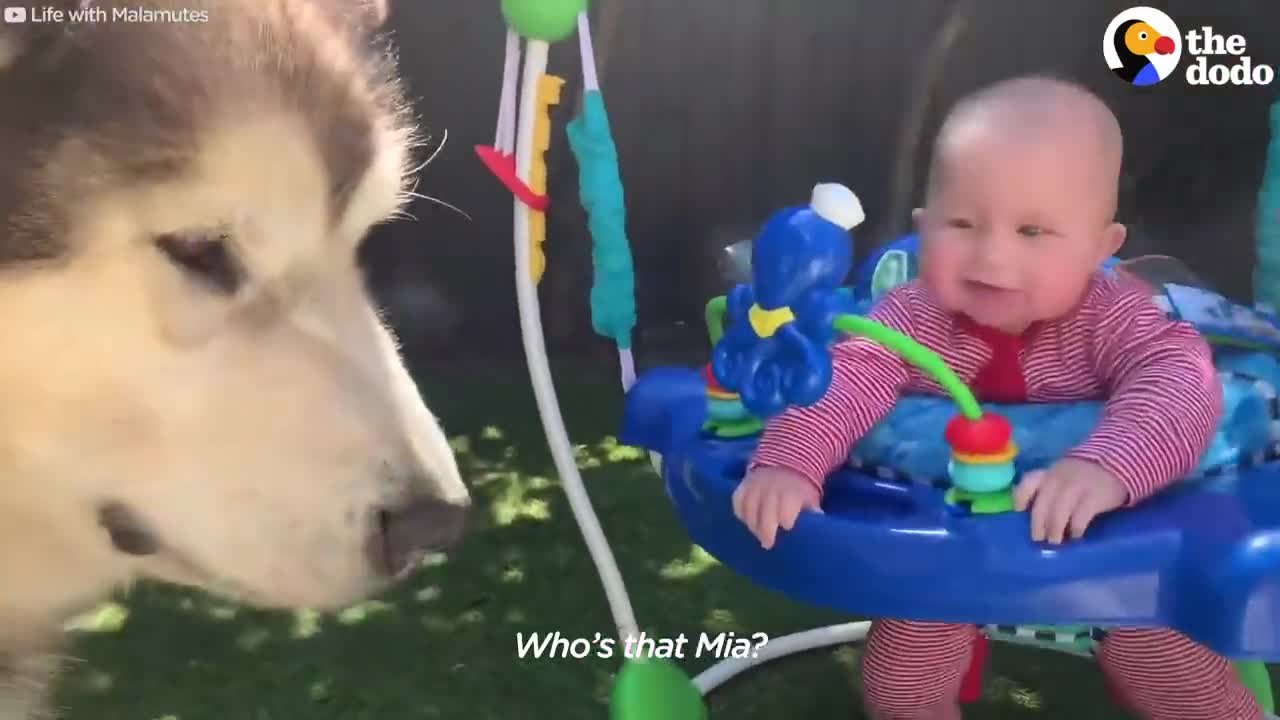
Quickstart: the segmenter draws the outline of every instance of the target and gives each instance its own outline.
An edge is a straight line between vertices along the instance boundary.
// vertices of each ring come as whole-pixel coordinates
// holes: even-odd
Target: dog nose
[[[398,577],[408,573],[426,553],[445,550],[455,545],[463,535],[470,508],[468,502],[449,502],[433,498],[420,498],[400,507],[376,511],[367,548],[370,562],[379,573],[387,576]]]

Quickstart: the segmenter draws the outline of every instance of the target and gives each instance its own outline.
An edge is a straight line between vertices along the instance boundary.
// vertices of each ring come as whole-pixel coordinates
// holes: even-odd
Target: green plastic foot
[[[1275,706],[1271,681],[1265,663],[1257,661],[1238,661],[1234,664],[1242,683],[1254,696],[1265,713],[1275,714]]]
[[[683,670],[669,660],[660,658],[626,660],[616,679],[611,699],[610,720],[707,720],[708,712],[700,692]]]
[[[947,491],[944,501],[953,506],[968,502],[971,514],[997,514],[1015,511],[1012,490],[1008,489],[986,493],[973,492],[953,487]]]

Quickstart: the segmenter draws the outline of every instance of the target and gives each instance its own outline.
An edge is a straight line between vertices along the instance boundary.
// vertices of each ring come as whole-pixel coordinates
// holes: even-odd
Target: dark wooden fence
[[[943,112],[959,96],[1002,77],[1044,70],[1078,79],[1110,102],[1125,128],[1127,148],[1122,218],[1135,228],[1126,253],[1163,252],[1181,257],[1206,278],[1239,299],[1250,297],[1256,200],[1269,133],[1266,109],[1280,94],[1280,80],[1268,87],[1190,87],[1178,80],[1143,89],[1127,86],[1110,73],[1102,57],[1102,36],[1111,16],[1135,3],[1111,0],[594,0],[593,12],[604,87],[627,188],[629,228],[636,263],[640,349],[682,324],[697,329],[704,300],[725,288],[716,267],[720,247],[749,235],[767,215],[784,205],[803,202],[815,181],[834,180],[848,184],[862,198],[869,220],[856,233],[858,254],[908,229],[909,211],[918,197],[930,141]],[[393,18],[404,72],[425,127],[449,143],[423,172],[418,190],[463,209],[471,219],[423,200],[410,209],[419,222],[402,221],[377,231],[367,252],[375,282],[412,352],[518,354],[510,196],[481,166],[471,147],[494,139],[505,30],[496,0],[401,0]],[[550,69],[568,81],[554,120],[548,239],[549,266],[540,288],[547,334],[555,347],[570,349],[598,348],[589,326],[590,243],[576,195],[576,171],[563,131],[580,92],[576,40],[553,46]],[[1253,62],[1280,63],[1280,4],[1271,0],[1174,0],[1158,4],[1186,30],[1201,25],[1245,36]]]

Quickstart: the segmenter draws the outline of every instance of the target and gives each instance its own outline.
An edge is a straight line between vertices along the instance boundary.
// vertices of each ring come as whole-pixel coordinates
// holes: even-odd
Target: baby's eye
[[[1045,232],[1041,227],[1032,225],[1025,225],[1018,228],[1018,233],[1026,237],[1037,237],[1041,235]]]
[[[950,218],[947,222],[948,227],[965,229],[972,228],[972,223],[966,219],[962,218]]]

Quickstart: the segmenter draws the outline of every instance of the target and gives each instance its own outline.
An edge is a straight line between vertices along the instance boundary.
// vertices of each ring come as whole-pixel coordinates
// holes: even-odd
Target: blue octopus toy
[[[838,314],[847,311],[848,296],[840,289],[853,263],[853,241],[850,231],[866,218],[855,194],[843,185],[831,183],[816,185],[808,207],[791,207],[778,212],[767,221],[752,247],[752,283],[735,286],[727,295],[727,327],[723,337],[713,350],[711,364],[714,377],[725,389],[739,394],[744,408],[762,419],[779,413],[789,405],[809,406],[821,398],[831,382],[832,366],[828,346],[834,339],[833,321]]]

